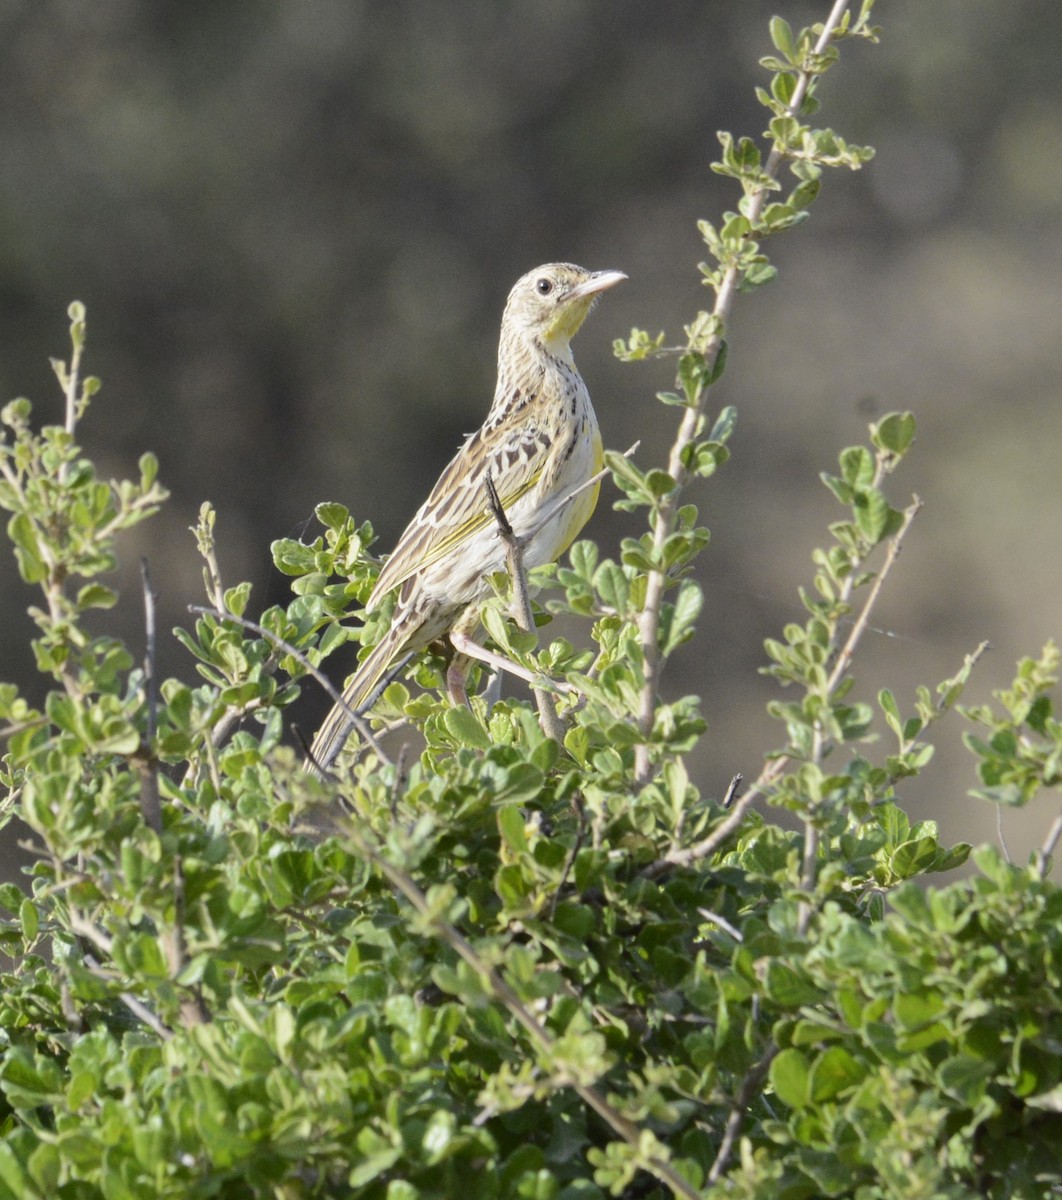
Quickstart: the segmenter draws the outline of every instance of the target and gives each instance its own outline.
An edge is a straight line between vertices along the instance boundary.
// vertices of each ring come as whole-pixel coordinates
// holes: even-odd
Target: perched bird
[[[591,272],[571,264],[553,263],[527,273],[512,288],[502,317],[495,398],[482,426],[465,441],[411,521],[382,569],[366,607],[371,612],[392,590],[399,589],[390,629],[361,663],[342,694],[349,709],[360,710],[396,660],[455,630],[466,635],[478,625],[478,605],[490,592],[487,576],[505,570],[506,552],[489,495],[489,479],[515,536],[522,540],[526,568],[553,562],[569,547],[591,515],[597,501],[597,484],[564,501],[602,468],[602,442],[588,391],[575,365],[569,344],[601,292],[627,278],[619,271]],[[326,769],[340,752],[353,726],[346,713],[336,704],[318,731],[311,747],[312,765]],[[452,670],[447,677],[452,699],[464,699],[463,682]]]

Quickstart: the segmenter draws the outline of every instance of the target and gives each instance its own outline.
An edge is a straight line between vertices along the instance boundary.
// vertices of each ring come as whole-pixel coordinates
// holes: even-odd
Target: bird
[[[374,611],[391,592],[398,592],[390,626],[344,686],[343,705],[335,704],[313,738],[308,766],[325,771],[341,752],[354,726],[347,710],[360,711],[396,662],[448,634],[457,650],[478,625],[480,603],[491,594],[489,576],[506,568],[506,546],[499,534],[497,506],[492,502],[492,489],[514,536],[520,540],[527,569],[555,561],[568,549],[594,511],[600,484],[593,481],[603,466],[602,438],[586,385],[576,367],[569,344],[602,293],[628,277],[617,270],[590,271],[570,263],[548,263],[522,276],[510,290],[501,321],[495,397],[482,425],[464,441],[386,559],[367,602],[366,612]],[[451,701],[464,700],[463,671],[454,664],[446,675]]]

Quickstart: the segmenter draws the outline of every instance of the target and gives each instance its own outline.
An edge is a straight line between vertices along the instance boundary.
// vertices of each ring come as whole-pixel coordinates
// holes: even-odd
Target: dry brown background
[[[252,578],[258,608],[285,598],[285,583],[270,571],[269,540],[300,533],[318,500],[339,499],[376,525],[386,549],[491,398],[498,317],[509,286],[525,269],[555,258],[626,270],[631,281],[606,298],[575,347],[611,447],[642,439],[641,463],[660,462],[673,420],[651,397],[670,382],[668,364],[620,366],[609,345],[635,324],[672,333],[710,298],[698,284],[696,220],[735,205],[731,184],[709,172],[717,128],[758,135],[766,116],[752,97],[773,11],[797,24],[824,16],[830,5],[746,0],[531,0],[527,3],[183,0],[5,0],[0,18],[0,397],[29,394],[45,421],[61,412],[47,357],[66,353],[66,306],[75,296],[89,305],[89,369],[105,382],[81,436],[106,476],[131,474],[141,450],[156,450],[173,502],[123,548],[121,631],[140,645],[139,555],[148,554],[166,630],[202,595],[190,525],[203,498],[217,505],[226,582]],[[711,728],[691,767],[703,789],[718,794],[736,770],[751,774],[782,734],[765,715],[762,640],[801,615],[795,588],[810,579],[809,555],[838,511],[817,478],[877,413],[910,407],[919,419],[919,442],[894,487],[897,503],[916,490],[926,501],[857,666],[866,699],[887,683],[907,706],[915,684],[940,681],[985,637],[993,643],[969,697],[983,698],[1060,628],[1059,421],[1062,147],[1058,0],[879,2],[882,46],[851,44],[821,90],[822,122],[879,152],[866,171],[828,177],[810,223],[769,247],[781,274],[772,287],[739,299],[731,331],[730,368],[717,397],[740,411],[731,464],[695,495],[714,540],[699,566],[708,604],[699,637],[665,679],[667,690],[700,692]],[[957,717],[938,728],[939,759],[903,799],[918,816],[939,818],[946,839],[994,837],[994,810],[965,794],[974,781]],[[39,697],[28,648],[27,594],[9,558],[0,569],[0,673]],[[1053,813],[1007,815],[1013,853],[1037,843]],[[610,553],[633,522],[602,505],[589,530]],[[190,662],[164,637],[161,669],[190,677]],[[300,719],[309,725],[325,702],[308,697]]]

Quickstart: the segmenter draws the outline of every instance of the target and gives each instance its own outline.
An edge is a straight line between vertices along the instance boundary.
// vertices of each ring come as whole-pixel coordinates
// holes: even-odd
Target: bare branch
[[[172,1036],[172,1032],[156,1015],[150,1008],[128,991],[120,991],[117,996],[136,1018],[155,1032],[158,1037],[164,1041],[169,1040]],[[92,974],[105,981],[111,981],[111,975],[90,955],[85,955],[85,964]]]
[[[147,558],[141,557],[141,574],[145,619],[145,644],[144,675],[147,704],[147,725],[144,752],[137,756],[136,762],[141,781],[140,806],[145,822],[158,834],[162,834],[161,801],[154,750],[157,719],[156,630],[155,594],[152,589]]]
[[[778,1053],[778,1046],[772,1044],[761,1058],[746,1075],[730,1109],[720,1145],[708,1175],[708,1184],[717,1183],[728,1164],[749,1107],[759,1091],[774,1058]]]
[[[526,539],[517,537],[505,512],[492,477],[488,471],[485,481],[490,506],[506,549],[507,566],[513,593],[513,616],[518,626],[525,632],[535,633],[535,627],[523,558]],[[532,689],[539,715],[540,725],[546,736],[558,742],[563,741],[564,731],[551,696],[548,691],[532,683]]]
[[[1036,854],[1036,864],[1038,872],[1042,877],[1047,872],[1053,852],[1062,835],[1062,812],[1054,820],[1043,843]]]
[[[905,537],[914,519],[922,508],[922,501],[916,495],[904,511],[902,525],[889,541],[885,560],[868,592],[862,608],[852,627],[848,638],[837,656],[827,684],[827,694],[833,694],[851,662],[857,647],[868,625],[870,615],[876,605],[884,584],[898,557]],[[854,571],[846,581],[846,587],[841,599],[846,600],[854,585]]]

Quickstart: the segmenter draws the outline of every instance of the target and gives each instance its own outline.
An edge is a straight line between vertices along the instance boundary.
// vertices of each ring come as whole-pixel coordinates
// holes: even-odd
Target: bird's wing
[[[495,521],[485,484],[488,473],[493,481],[503,510],[507,513],[512,505],[537,484],[549,455],[551,432],[530,422],[522,423],[517,433],[507,421],[497,426],[485,426],[467,440],[443,472],[429,496],[410,523],[380,573],[368,606],[375,607],[389,592],[443,556],[459,550],[478,532]]]

